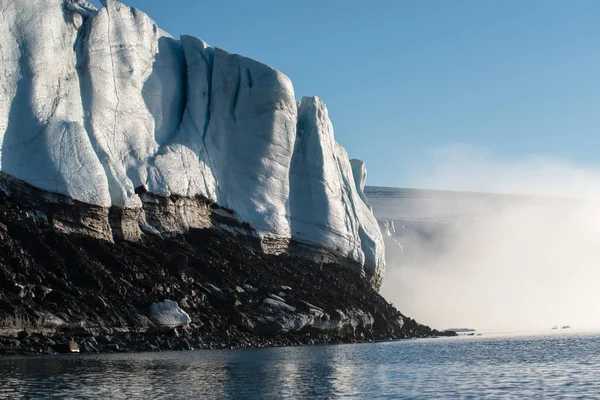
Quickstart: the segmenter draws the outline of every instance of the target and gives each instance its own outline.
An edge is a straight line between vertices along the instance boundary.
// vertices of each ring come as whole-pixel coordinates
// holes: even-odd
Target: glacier
[[[335,141],[333,127],[325,105],[318,97],[304,97],[297,103],[292,82],[282,73],[255,60],[221,50],[189,35],[174,39],[143,12],[115,0],[103,0],[100,10],[84,0],[0,0],[0,171],[37,188],[98,207],[138,210],[143,208],[141,192],[163,197],[202,198],[231,212],[236,220],[251,227],[253,234],[262,239],[283,238],[324,249],[355,261],[377,288],[380,284],[385,270],[383,237],[364,192],[366,169],[362,161],[350,160],[344,148]]]

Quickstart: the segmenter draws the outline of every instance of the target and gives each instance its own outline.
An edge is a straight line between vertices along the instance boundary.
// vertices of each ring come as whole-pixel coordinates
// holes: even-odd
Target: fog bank
[[[431,152],[431,158],[412,170],[412,187],[494,193],[508,193],[530,196],[492,196],[432,194],[429,199],[405,199],[385,200],[386,206],[373,202],[376,216],[396,219],[396,235],[388,243],[388,267],[381,293],[404,313],[436,328],[464,327],[484,329],[548,329],[554,325],[569,325],[579,328],[600,326],[600,167],[580,165],[565,160],[535,155],[516,160],[501,159],[483,149],[461,146],[453,146]]]

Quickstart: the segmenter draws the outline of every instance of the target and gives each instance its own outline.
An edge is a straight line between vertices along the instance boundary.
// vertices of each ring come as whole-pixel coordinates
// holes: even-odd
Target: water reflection
[[[208,351],[92,356],[71,356],[16,358],[0,358],[0,398],[100,398],[104,399],[169,398],[245,398],[249,399],[312,398],[420,398],[435,397],[454,398],[488,396],[546,397],[568,395],[584,396],[600,392],[600,382],[595,378],[600,366],[600,336],[596,335],[483,339],[444,339],[358,345],[259,349],[231,351]]]
[[[82,356],[31,358],[11,358],[0,361],[0,397],[46,398],[50,397],[97,398],[127,399],[149,397],[172,397],[176,388],[178,396],[185,397],[196,396],[220,398],[225,396],[224,387],[228,378],[226,365],[218,363],[191,363],[178,361],[175,353],[159,359],[158,355],[98,356]]]
[[[330,354],[335,347],[312,348],[318,351],[311,360],[307,359],[307,348],[290,347],[288,348],[260,349],[236,352],[232,353],[227,370],[229,378],[225,390],[227,394],[249,398],[254,396],[258,398],[305,398],[328,397],[335,392],[335,382],[336,368]]]

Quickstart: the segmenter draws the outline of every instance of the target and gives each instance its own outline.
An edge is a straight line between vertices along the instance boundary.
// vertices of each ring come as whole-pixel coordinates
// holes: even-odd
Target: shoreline
[[[64,354],[84,355],[97,354],[113,354],[154,353],[166,351],[232,350],[269,348],[276,347],[296,347],[393,342],[414,339],[432,339],[453,336],[440,333],[415,337],[378,339],[364,338],[358,338],[321,334],[316,336],[299,333],[271,337],[255,338],[238,339],[229,343],[194,339],[193,334],[182,330],[173,330],[168,332],[158,333],[125,333],[114,335],[87,336],[83,334],[77,335],[58,332],[52,335],[32,333],[20,338],[18,334],[14,336],[0,335],[0,356],[38,356]],[[17,340],[20,344],[15,346]]]

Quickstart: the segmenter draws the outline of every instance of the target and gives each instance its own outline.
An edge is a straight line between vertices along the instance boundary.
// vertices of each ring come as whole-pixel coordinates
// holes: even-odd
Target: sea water
[[[409,399],[428,398],[589,398],[600,397],[600,333],[567,332],[558,330],[536,335],[513,334],[473,336],[343,345],[214,351],[210,350],[133,354],[51,356],[29,357],[0,357],[0,398],[100,398],[104,399],[165,398],[240,398],[244,399],[317,398]]]

